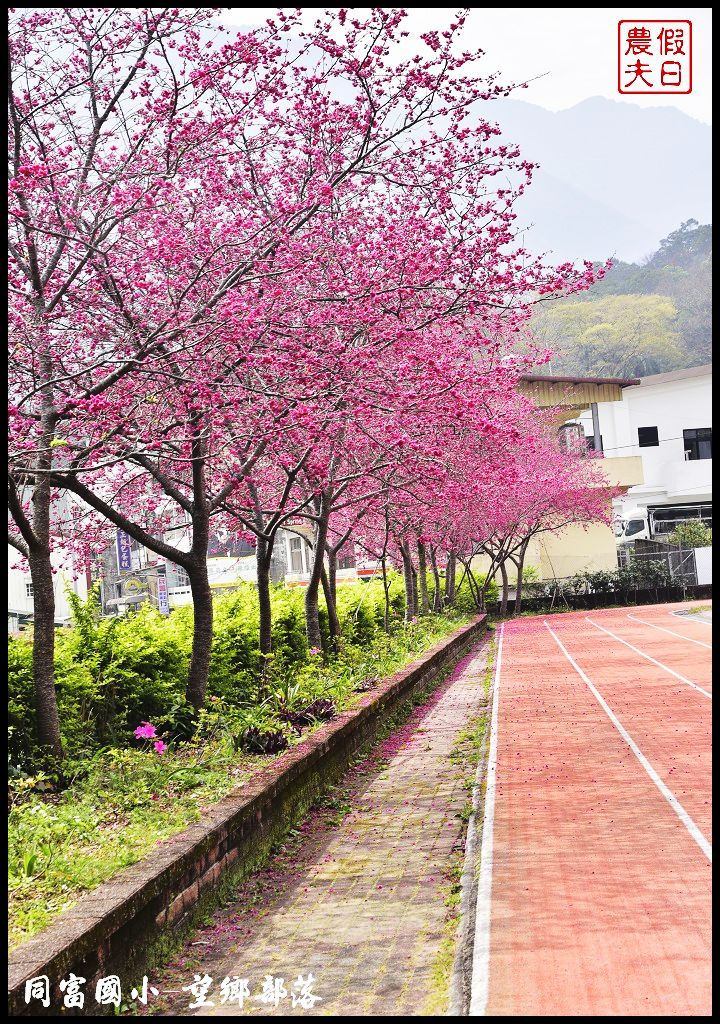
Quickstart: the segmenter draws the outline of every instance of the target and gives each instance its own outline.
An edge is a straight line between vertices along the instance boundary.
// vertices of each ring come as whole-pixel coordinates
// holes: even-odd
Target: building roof
[[[641,384],[643,380],[634,378],[606,377],[555,376],[553,375],[545,375],[523,374],[520,379],[529,382],[554,383],[565,383],[581,385],[586,384],[609,385],[615,385],[622,388]]]
[[[699,366],[656,374],[644,377],[637,381],[631,382],[642,386],[650,386],[662,383],[695,378],[712,375],[712,363]]]
[[[567,376],[551,376],[532,374],[525,374],[520,379],[520,392],[531,396],[536,405],[540,408],[573,409],[582,410],[596,403],[622,401],[623,388],[641,383],[638,379]]]

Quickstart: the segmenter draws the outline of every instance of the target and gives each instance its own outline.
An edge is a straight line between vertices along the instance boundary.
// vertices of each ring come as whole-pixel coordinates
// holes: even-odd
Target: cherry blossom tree
[[[405,15],[400,9],[374,9],[360,17],[341,9],[324,14],[309,30],[300,29],[300,15],[280,12],[261,29],[231,37],[219,33],[209,9],[23,9],[12,18],[10,70],[10,194],[11,378],[10,541],[29,561],[35,592],[35,694],[43,744],[61,754],[53,685],[53,605],[50,569],[52,488],[68,489],[109,522],[189,572],[194,604],[194,639],[186,696],[197,709],[204,701],[212,639],[212,603],[206,561],[211,517],[232,516],[257,536],[259,565],[266,564],[276,531],[294,513],[314,524],[316,557],[307,594],[308,642],[318,646],[317,600],[333,516],[378,491],[378,479],[405,445],[416,464],[400,478],[417,475],[424,456],[413,411],[439,394],[460,394],[473,369],[441,379],[466,350],[489,362],[500,385],[508,376],[499,355],[527,321],[534,300],[586,287],[594,278],[592,267],[546,267],[514,240],[514,203],[530,183],[533,168],[514,148],[497,143],[498,127],[482,116],[484,104],[510,89],[475,71],[476,54],[457,47],[465,16],[419,40],[419,54],[399,61],[396,51]],[[166,539],[179,525],[186,531],[183,544]],[[453,355],[438,362],[439,342]]]
[[[53,489],[50,477],[56,450],[63,445],[62,427],[80,401],[103,417],[103,396],[111,386],[126,377],[138,360],[161,346],[161,332],[152,333],[143,319],[137,298],[149,284],[139,268],[136,247],[121,244],[128,225],[144,218],[152,207],[171,202],[183,144],[173,137],[193,124],[192,101],[199,88],[192,82],[203,62],[198,27],[208,20],[204,11],[57,10],[29,9],[14,16],[11,28],[10,83],[10,369],[11,470],[9,479],[10,543],[28,560],[34,591],[33,675],[40,744],[59,757],[61,746],[53,682],[54,618],[51,554]],[[179,54],[174,67],[168,55],[171,48]]]
[[[507,562],[511,562],[517,570],[516,615],[521,611],[523,569],[526,553],[531,540],[540,533],[560,531],[573,524],[610,523],[611,498],[618,492],[607,481],[600,458],[591,452],[567,450],[560,445],[557,435],[554,411],[529,407],[518,415],[518,437],[503,453],[508,462],[505,471],[492,477],[492,493],[488,495],[485,483],[468,489],[464,511],[456,519],[454,543],[477,607],[483,608],[488,587],[499,571],[502,581],[502,610],[507,608],[508,587]],[[483,569],[475,568],[474,561],[480,555]]]

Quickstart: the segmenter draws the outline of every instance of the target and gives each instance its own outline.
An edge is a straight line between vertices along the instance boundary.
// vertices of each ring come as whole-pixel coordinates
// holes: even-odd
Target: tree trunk
[[[336,607],[337,597],[337,581],[338,553],[335,548],[328,549],[328,564],[327,577],[330,597],[334,606]]]
[[[445,593],[446,603],[451,606],[454,604],[456,593],[455,585],[456,581],[456,557],[454,552],[449,552],[447,558],[446,564]]]
[[[442,609],[442,597],[440,577],[437,562],[435,547],[430,547],[430,559],[434,583],[433,602],[433,611],[439,613]]]
[[[272,551],[270,544],[263,538],[257,537],[256,556],[257,579],[259,606],[259,629],[260,633],[259,644],[261,654],[263,658],[263,675],[264,677],[267,661],[267,657],[272,651],[272,613],[270,583],[270,566]]]
[[[520,549],[519,556],[517,563],[517,578],[516,593],[514,615],[517,616],[520,614],[522,606],[523,568],[528,542],[524,542]]]
[[[464,572],[461,582],[461,586],[464,579],[467,579],[468,588],[475,607],[478,612],[482,612],[486,609],[484,603],[485,589],[487,582],[487,577],[482,587],[478,583],[470,567],[470,562],[463,562]]]
[[[430,609],[427,581],[427,568],[426,549],[425,545],[422,541],[418,541],[418,571],[417,575],[419,586],[419,608],[420,614],[425,615],[429,613]]]
[[[324,565],[324,559],[328,528],[328,516],[321,510],[320,518],[316,526],[316,533],[313,564],[309,582],[305,594],[306,633],[309,648],[322,650],[322,637],[319,618],[319,606],[318,597]]]
[[[44,348],[40,356],[40,368],[46,383],[41,392],[41,409],[40,420],[42,441],[37,460],[37,468],[41,471],[35,479],[32,497],[32,538],[27,537],[27,551],[33,589],[34,619],[33,642],[33,685],[39,743],[46,753],[57,759],[62,759],[63,755],[54,674],[55,620],[55,604],[51,554],[51,510],[52,488],[46,472],[51,469],[52,444],[55,437],[56,418],[53,386],[54,366],[48,349]]]
[[[387,563],[386,552],[383,551],[381,560],[384,595],[384,600],[383,623],[385,632],[389,634],[390,626],[390,599],[389,595],[390,585],[387,574]]]
[[[187,567],[193,602],[194,615],[192,652],[185,698],[197,711],[204,705],[211,657],[213,616],[212,592],[209,584],[207,562],[203,561]]]
[[[500,564],[500,569],[502,581],[502,593],[500,611],[501,616],[506,616],[509,596],[509,582],[507,570],[504,559]]]
[[[338,648],[337,639],[340,634],[340,625],[337,613],[335,601],[331,587],[330,579],[324,567],[321,574],[321,580],[327,608],[328,615],[329,631],[333,647],[336,652]]]
[[[56,759],[61,759],[63,754],[54,679],[55,603],[52,572],[49,551],[30,552],[29,564],[33,590],[34,613],[32,662],[33,666],[33,684],[38,740],[41,747]]]
[[[405,621],[408,622],[416,617],[416,597],[413,577],[414,571],[410,554],[408,547],[403,542],[400,547],[403,565],[403,573],[405,588],[406,603],[405,614]]]
[[[490,584],[490,579],[486,578],[481,587],[476,581],[476,607],[480,613],[484,613],[486,610],[486,597],[487,589]]]

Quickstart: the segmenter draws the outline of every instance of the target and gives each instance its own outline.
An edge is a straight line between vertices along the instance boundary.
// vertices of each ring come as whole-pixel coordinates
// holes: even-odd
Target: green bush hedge
[[[100,619],[94,595],[83,603],[71,594],[76,628],[56,632],[56,687],[65,750],[69,758],[84,757],[105,746],[123,746],[131,741],[133,728],[141,721],[179,721],[185,711],[184,694],[192,634],[192,607],[178,608],[166,617],[146,605],[122,618]],[[253,706],[259,699],[260,662],[257,589],[249,582],[215,600],[214,635],[208,694],[230,707]],[[33,760],[36,744],[32,697],[32,648],[29,636],[9,640],[9,711],[11,764],[19,771],[36,770]],[[281,685],[308,665],[302,589],[279,586],[273,589],[273,651],[269,682]],[[356,583],[343,583],[338,586],[338,611],[344,643],[352,647],[372,644],[382,630],[384,599],[382,581],[377,579]],[[399,619],[404,609],[402,580],[394,575],[391,590],[392,617]],[[327,613],[321,609],[324,646],[328,648]]]

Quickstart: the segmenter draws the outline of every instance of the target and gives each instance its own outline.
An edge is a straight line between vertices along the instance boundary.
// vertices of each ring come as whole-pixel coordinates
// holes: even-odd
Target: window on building
[[[712,430],[709,428],[698,428],[683,430],[683,438],[685,455],[685,459],[689,461],[708,459],[712,459]]]
[[[290,561],[291,572],[302,573],[304,568],[303,564],[302,547],[302,539],[298,537],[292,537],[289,539]]]
[[[173,587],[190,587],[190,581],[188,573],[181,567],[168,565],[168,586]]]
[[[652,426],[648,427],[638,427],[638,443],[640,447],[648,447],[659,446],[658,430],[657,426]]]
[[[34,598],[34,587],[32,582],[26,582],[25,586],[26,592],[26,597],[30,598]]]
[[[339,558],[338,565],[339,569],[350,569],[356,567],[356,559],[354,554],[349,554]]]
[[[595,451],[595,440],[593,435],[586,435],[585,439],[587,447],[590,451]],[[600,439],[599,451],[603,452],[603,439],[601,434]]]

